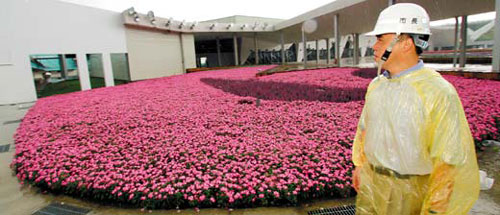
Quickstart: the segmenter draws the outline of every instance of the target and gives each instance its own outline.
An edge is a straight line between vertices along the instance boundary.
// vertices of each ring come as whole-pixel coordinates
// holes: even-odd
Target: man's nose
[[[378,47],[378,43],[374,43],[374,45],[372,47],[373,50],[376,51],[377,51],[379,46]]]

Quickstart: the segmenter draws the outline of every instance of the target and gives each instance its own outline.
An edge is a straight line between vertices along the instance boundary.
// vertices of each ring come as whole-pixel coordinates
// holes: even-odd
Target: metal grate
[[[2,124],[4,125],[11,124],[19,123],[23,120],[21,119],[18,120],[6,121]]]
[[[33,215],[84,215],[90,212],[90,209],[82,208],[74,206],[68,205],[66,205],[62,203],[51,203],[51,204],[33,213]]]
[[[353,205],[350,205],[346,206],[341,206],[337,207],[320,209],[309,211],[308,210],[308,215],[355,215],[355,206]]]
[[[0,145],[0,153],[8,152],[10,149],[10,144],[5,144],[7,145]]]

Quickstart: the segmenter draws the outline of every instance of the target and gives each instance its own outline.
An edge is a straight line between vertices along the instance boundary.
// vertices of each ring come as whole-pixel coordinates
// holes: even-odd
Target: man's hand
[[[359,192],[360,180],[359,171],[360,173],[360,167],[355,167],[355,168],[352,173],[353,187],[356,191],[357,192]]]
[[[428,190],[428,193],[424,202],[424,206],[423,211],[428,211],[429,214],[442,214],[446,213],[453,190],[454,182],[454,178],[456,174],[454,166],[447,164],[443,162],[439,162],[434,165],[434,170],[429,179],[430,183]]]

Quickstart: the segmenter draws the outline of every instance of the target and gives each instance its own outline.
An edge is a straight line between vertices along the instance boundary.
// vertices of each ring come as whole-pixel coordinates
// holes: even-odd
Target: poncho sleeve
[[[433,170],[430,177],[428,185],[428,190],[424,202],[422,210],[422,214],[467,214],[477,199],[479,194],[479,174],[474,143],[464,111],[458,95],[453,86],[440,77],[443,80],[438,82],[439,90],[435,91],[430,95],[426,95],[427,103],[432,111],[430,112],[427,133],[427,139],[429,154],[433,162]],[[430,89],[426,92],[432,92]]]

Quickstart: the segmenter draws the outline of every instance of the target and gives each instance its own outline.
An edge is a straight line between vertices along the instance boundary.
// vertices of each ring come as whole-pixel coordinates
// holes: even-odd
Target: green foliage
[[[70,80],[64,81],[57,83],[48,84],[45,88],[45,89],[37,93],[38,98],[40,98],[59,94],[63,94],[80,91],[81,89],[80,85],[80,81],[78,79],[74,80]],[[90,81],[91,81],[91,85],[93,89],[103,87],[105,86],[105,82],[103,78],[91,78]],[[115,80],[114,79],[115,85],[119,85],[128,83],[128,81],[120,80]]]

